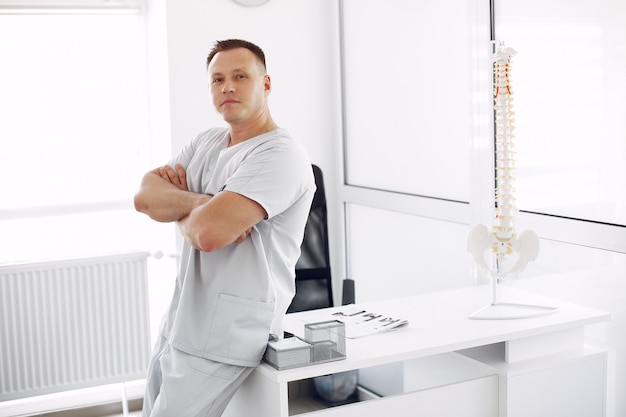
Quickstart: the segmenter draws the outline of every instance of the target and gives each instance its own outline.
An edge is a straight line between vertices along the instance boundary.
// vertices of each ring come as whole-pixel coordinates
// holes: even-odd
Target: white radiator
[[[0,266],[0,401],[144,378],[150,352],[150,336],[146,252],[139,252],[92,258]]]

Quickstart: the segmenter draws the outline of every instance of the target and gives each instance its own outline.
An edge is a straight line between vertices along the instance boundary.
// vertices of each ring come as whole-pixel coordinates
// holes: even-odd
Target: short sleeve
[[[270,218],[282,212],[288,208],[315,186],[313,177],[311,164],[303,148],[290,138],[282,138],[269,141],[254,149],[236,169],[225,185],[224,190],[235,192],[259,203],[265,210]]]

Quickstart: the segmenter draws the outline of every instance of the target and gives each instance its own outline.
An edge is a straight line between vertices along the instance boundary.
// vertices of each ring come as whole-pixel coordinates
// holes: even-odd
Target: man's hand
[[[176,164],[174,169],[168,165],[166,165],[158,169],[158,172],[161,177],[169,182],[174,185],[181,190],[188,191],[188,187],[186,177],[186,173],[184,169],[180,164]]]
[[[252,228],[250,228],[247,230],[241,235],[237,238],[235,242],[238,243],[240,243],[244,241],[250,234],[252,230]]]
[[[207,202],[212,196],[205,194],[189,192],[185,169],[178,163],[174,168],[167,166],[156,168],[144,175],[139,189],[134,198],[134,204],[137,211],[147,214],[151,218],[160,222],[170,222],[177,221],[188,215],[195,208]]]

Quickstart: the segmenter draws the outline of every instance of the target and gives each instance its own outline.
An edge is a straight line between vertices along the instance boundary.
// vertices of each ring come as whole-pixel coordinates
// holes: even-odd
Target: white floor
[[[141,415],[140,405],[131,411],[125,414],[120,410],[121,406],[118,405],[114,406],[103,406],[77,409],[60,411],[49,413],[30,415],[33,417],[140,417]]]
[[[126,417],[135,417],[140,415],[141,401],[144,392],[145,380],[128,382],[102,386],[94,388],[88,388],[27,398],[0,402],[0,417],[25,417],[30,416],[53,417],[124,417],[124,403],[128,411]]]

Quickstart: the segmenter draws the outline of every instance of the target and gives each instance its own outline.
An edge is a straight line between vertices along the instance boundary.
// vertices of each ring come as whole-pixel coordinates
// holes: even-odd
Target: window
[[[626,82],[623,75],[626,71],[626,28],[623,23],[626,18],[626,3],[610,1],[552,1],[549,8],[544,1],[533,0],[522,3],[502,1],[495,2],[495,38],[518,50],[513,69],[515,96],[517,161],[517,197],[519,210],[610,225],[626,226],[626,122],[623,116],[626,112]]]
[[[0,262],[74,256],[134,249],[146,250],[154,240],[153,228],[147,227],[148,221],[133,211],[132,198],[142,174],[151,168],[146,73],[145,43],[141,15],[135,12],[113,13],[66,9],[42,12],[35,8],[20,12],[0,13],[0,170],[3,179],[0,183]]]

